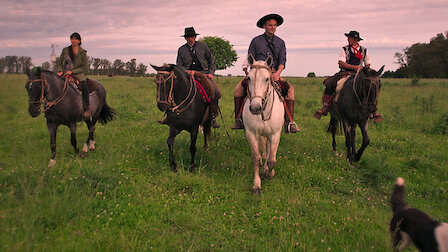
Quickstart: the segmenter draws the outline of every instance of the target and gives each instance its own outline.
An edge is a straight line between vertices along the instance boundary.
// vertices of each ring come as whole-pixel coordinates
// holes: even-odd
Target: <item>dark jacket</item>
[[[81,81],[86,79],[86,74],[88,70],[88,62],[87,51],[85,50],[81,47],[79,47],[78,53],[75,57],[74,63],[73,61],[74,66],[72,70],[73,71],[73,75]],[[65,47],[62,51],[59,60],[57,64],[57,72],[60,72],[64,70],[65,66],[65,60],[69,55],[69,47]]]
[[[198,59],[201,64],[202,68],[204,69],[203,73],[208,74],[214,74],[216,67],[213,56],[212,56],[210,51],[208,47],[205,43],[196,41],[194,47],[195,52]],[[177,56],[176,65],[183,71],[189,70],[193,60],[192,56],[190,52],[190,46],[186,43],[179,48]]]

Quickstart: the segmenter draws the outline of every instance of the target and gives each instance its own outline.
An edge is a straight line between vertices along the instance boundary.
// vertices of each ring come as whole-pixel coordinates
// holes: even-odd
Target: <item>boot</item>
[[[324,97],[323,108],[321,110],[317,110],[314,114],[313,116],[317,119],[321,119],[322,114],[323,115],[326,116],[328,113],[330,109],[330,107],[332,103],[332,95],[325,94]]]
[[[297,133],[301,130],[297,128],[297,124],[293,121],[294,113],[294,100],[285,100],[286,106],[288,110],[290,113],[292,122],[289,121],[289,118],[286,111],[285,112],[285,118],[284,129],[285,133]]]
[[[221,126],[218,123],[216,118],[219,112],[219,106],[217,104],[213,104],[211,105],[210,106],[210,110],[212,118],[211,125],[212,128],[218,128]]]
[[[84,110],[83,117],[88,118],[89,118],[92,116],[90,111],[89,110],[89,92],[86,79],[85,81],[81,81],[81,84],[82,94],[85,106],[84,105]]]
[[[235,111],[235,123],[231,128],[232,130],[243,129],[244,129],[244,125],[241,119],[242,109],[244,102],[244,97],[234,97]]]

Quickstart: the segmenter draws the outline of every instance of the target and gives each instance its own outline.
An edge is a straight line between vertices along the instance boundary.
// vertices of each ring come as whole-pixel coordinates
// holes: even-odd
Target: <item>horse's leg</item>
[[[174,141],[175,137],[181,132],[179,130],[171,126],[170,127],[170,134],[167,140],[167,144],[169,148],[169,158],[170,164],[172,171],[176,172],[178,171],[176,162],[175,162],[173,150],[174,145]]]
[[[368,134],[368,120],[365,121],[361,124],[363,125],[359,125],[361,130],[363,139],[362,141],[362,145],[359,150],[355,153],[354,160],[355,162],[359,161],[366,147],[369,145],[370,141]]]
[[[76,123],[70,123],[68,126],[70,130],[71,142],[72,145],[75,151],[75,154],[78,154],[79,152],[79,150],[77,146],[76,133],[76,128],[77,130]]]
[[[335,136],[336,134],[338,121],[335,117],[331,117],[330,123],[330,127],[332,135],[332,151],[335,152],[336,152],[336,140]]]
[[[190,147],[191,161],[189,171],[192,172],[193,172],[196,166],[195,161],[196,148],[196,144],[198,133],[198,126],[197,126],[191,131],[190,136],[190,141],[191,139]]]
[[[95,149],[94,133],[95,129],[96,120],[92,121],[87,119],[86,124],[89,130],[89,135],[83,147],[81,155],[82,157],[86,157],[89,150],[94,151]]]
[[[276,163],[276,154],[278,150],[279,143],[280,141],[281,131],[277,132],[279,133],[273,136],[269,142],[270,143],[269,150],[269,155],[267,161],[266,161],[268,170],[265,168],[264,173],[265,177],[270,179],[274,177],[275,176],[275,172],[274,167]]]
[[[343,122],[345,136],[346,138],[347,156],[348,161],[351,163],[353,162],[353,149],[355,133],[352,126],[348,123],[347,122]]]
[[[51,157],[48,167],[51,167],[55,165],[56,163],[55,157],[56,155],[56,139],[57,129],[59,125],[54,123],[51,123],[47,121],[47,127],[49,131],[50,137],[50,141]]]
[[[261,194],[261,179],[259,173],[259,169],[262,165],[262,157],[260,153],[258,139],[256,135],[250,133],[246,133],[246,138],[251,148],[252,154],[252,160],[254,171],[254,185],[252,189],[252,192],[256,194]]]
[[[208,144],[208,136],[209,136],[211,131],[210,124],[206,125],[203,126],[204,140],[204,145],[203,147],[205,151],[209,151]]]

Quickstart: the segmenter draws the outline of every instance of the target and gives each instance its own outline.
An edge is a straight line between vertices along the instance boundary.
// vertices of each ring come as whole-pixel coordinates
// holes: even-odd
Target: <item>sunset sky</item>
[[[287,61],[283,76],[306,76],[308,72],[314,72],[318,75],[330,75],[338,71],[337,60],[340,48],[348,43],[344,34],[356,29],[365,40],[360,44],[368,48],[372,61],[372,66],[375,70],[384,65],[386,70],[394,70],[399,66],[395,63],[394,54],[415,43],[428,43],[430,39],[438,34],[448,32],[448,1],[444,0],[408,1],[409,0],[333,1],[323,0],[319,1],[301,0],[253,1],[177,0],[171,1],[149,0],[119,1],[115,0],[99,1],[2,0],[0,14],[0,58],[8,55],[31,56],[35,66],[50,60],[51,44],[57,44],[56,53],[59,57],[62,48],[69,45],[69,35],[74,32],[79,32],[82,37],[82,47],[86,49],[91,57],[106,58],[110,60],[120,59],[126,62],[133,58],[139,63],[160,65],[164,63],[175,63],[177,50],[185,41],[182,36],[185,27],[194,26],[199,39],[203,36],[219,36],[231,42],[239,57],[234,67],[216,72],[220,74],[244,74],[241,70],[242,59],[246,54],[251,39],[264,31],[255,25],[259,18],[269,13],[277,13],[284,17],[284,24],[278,27],[276,34],[285,41],[287,48]],[[149,68],[147,72],[155,72]]]

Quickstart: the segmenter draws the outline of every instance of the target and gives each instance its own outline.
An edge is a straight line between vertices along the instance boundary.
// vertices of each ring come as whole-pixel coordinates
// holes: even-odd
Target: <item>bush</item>
[[[445,113],[438,119],[434,125],[433,130],[434,133],[446,135],[448,134],[448,113]]]

